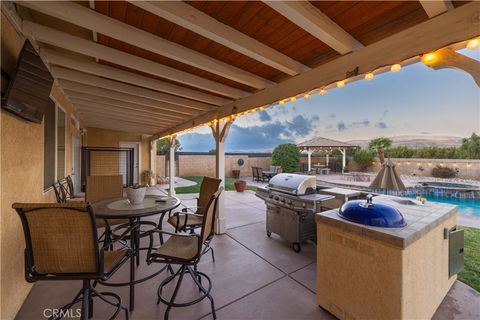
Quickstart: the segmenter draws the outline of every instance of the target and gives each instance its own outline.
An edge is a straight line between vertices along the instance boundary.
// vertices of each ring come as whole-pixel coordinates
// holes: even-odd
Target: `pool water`
[[[459,214],[466,216],[477,218],[480,218],[480,199],[468,199],[450,198],[446,198],[431,196],[426,196],[427,201],[446,203],[452,204],[458,206]],[[411,198],[415,198],[415,196],[410,196]]]

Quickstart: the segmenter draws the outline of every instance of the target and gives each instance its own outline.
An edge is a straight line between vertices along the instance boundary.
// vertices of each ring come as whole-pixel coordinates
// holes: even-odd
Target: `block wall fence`
[[[397,165],[397,172],[402,175],[431,176],[431,170],[438,165],[442,165],[448,167],[453,168],[458,170],[458,178],[467,179],[480,180],[480,159],[419,159],[391,158]],[[193,154],[185,153],[178,153],[176,156],[176,176],[215,176],[215,155],[204,153]],[[232,170],[239,169],[241,177],[252,177],[252,167],[260,167],[265,170],[268,170],[271,164],[271,154],[251,154],[227,154],[225,159],[226,165],[226,177],[232,177]],[[165,155],[158,155],[156,161],[156,174],[160,174],[162,177],[166,176]],[[351,157],[349,157],[347,168],[351,171],[359,171],[358,167]],[[372,173],[380,171],[380,165],[378,159],[367,171]],[[325,157],[314,157],[312,159],[312,164],[320,163],[325,165]],[[307,157],[302,155],[300,162],[307,163]],[[244,164],[239,166],[238,162],[240,159],[244,160]]]

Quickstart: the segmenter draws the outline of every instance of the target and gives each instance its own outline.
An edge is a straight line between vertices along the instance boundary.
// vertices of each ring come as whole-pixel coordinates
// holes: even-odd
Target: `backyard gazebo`
[[[330,139],[321,137],[317,137],[301,143],[297,145],[300,150],[307,152],[308,158],[308,171],[310,171],[312,166],[311,159],[313,152],[318,151],[327,151],[326,158],[326,162],[327,168],[329,163],[329,152],[335,150],[339,150],[342,155],[342,171],[343,173],[346,165],[346,150],[349,148],[355,148],[356,146],[340,141]]]

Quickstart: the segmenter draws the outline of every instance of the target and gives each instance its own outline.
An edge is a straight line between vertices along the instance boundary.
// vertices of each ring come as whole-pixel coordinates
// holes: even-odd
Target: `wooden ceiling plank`
[[[94,116],[101,116],[113,119],[117,119],[150,125],[153,125],[157,127],[161,127],[166,128],[167,126],[166,124],[156,120],[153,118],[147,118],[139,116],[140,115],[134,116],[130,115],[116,112],[114,113],[89,107],[85,107],[77,103],[75,106],[80,114],[88,114]]]
[[[272,85],[272,82],[256,75],[203,54],[157,36],[128,24],[109,17],[76,3],[65,1],[51,1],[47,2],[29,1],[21,1],[17,4],[63,20],[82,27],[108,36],[143,49],[221,76],[228,79],[244,84],[257,89],[263,89]],[[136,16],[134,13],[128,16]],[[138,7],[131,7],[140,10]]]
[[[73,101],[77,100],[90,103],[100,104],[132,110],[138,112],[145,112],[151,114],[155,116],[161,115],[172,120],[179,119],[184,119],[188,117],[188,116],[174,112],[162,110],[158,110],[160,109],[143,105],[136,104],[96,95],[81,92],[72,90],[65,89],[64,91],[68,98]]]
[[[81,116],[80,118],[87,128],[95,128],[105,129],[109,130],[125,132],[139,133],[151,135],[155,132],[155,129],[153,128],[133,126],[132,124],[128,124],[124,122],[119,123],[118,121],[113,121],[99,120],[88,118],[90,117]],[[88,135],[88,129],[87,130]]]
[[[125,115],[136,116],[140,114],[140,117],[147,117],[151,119],[161,118],[164,123],[172,125],[182,120],[176,119],[174,120],[165,115],[161,114],[153,114],[146,111],[136,109],[126,108],[104,104],[98,103],[92,103],[91,101],[72,98],[69,100],[76,106],[81,106],[85,108],[89,108],[101,111],[107,111],[121,114]]]
[[[408,59],[415,57],[422,53],[433,51],[478,36],[478,28],[476,24],[476,20],[480,14],[480,9],[476,3],[469,3],[455,9],[395,34],[389,37],[346,55],[324,64],[298,76],[289,78],[273,87],[263,90],[218,109],[189,120],[182,124],[156,134],[152,139],[175,133],[183,130],[234,114],[252,109],[263,105],[267,105],[335,82],[344,79],[347,71],[352,70],[358,67],[361,74]]]
[[[29,36],[37,41],[45,43],[75,52],[107,61],[134,69],[163,78],[168,79],[219,94],[225,96],[237,99],[248,95],[247,92],[210,80],[182,71],[115,49],[78,37],[23,19],[22,26],[22,31],[24,35]]]
[[[248,36],[218,21],[206,14],[185,3],[181,2],[162,1],[158,2],[150,1],[129,1],[134,5],[139,7],[183,27],[214,41],[283,72],[293,76],[308,70],[308,67]]]
[[[209,94],[170,83],[109,66],[97,63],[84,59],[77,59],[67,55],[48,48],[40,48],[40,55],[51,64],[58,65],[80,71],[115,80],[140,86],[162,92],[169,93],[186,98],[199,101],[213,105],[220,106],[232,101],[232,100]]]
[[[430,18],[434,17],[438,15],[454,9],[452,2],[448,0],[421,0],[420,2],[421,4],[428,16]]]
[[[102,78],[82,72],[57,66],[51,66],[50,69],[55,78],[69,80],[116,91],[164,102],[174,105],[176,105],[190,109],[195,109],[203,111],[210,110],[217,107],[200,102],[178,97],[132,85],[126,84],[116,81]]]
[[[344,30],[327,16],[319,10],[308,1],[264,1],[264,3],[297,25],[341,54],[345,54],[354,51],[363,47],[363,45]]]
[[[67,90],[75,91],[87,94],[119,100],[133,104],[141,105],[153,108],[159,111],[168,112],[182,116],[186,115],[189,116],[202,114],[198,110],[188,109],[166,103],[155,101],[150,99],[123,93],[117,91],[105,89],[83,84],[69,80],[60,80],[59,83],[61,87]]]

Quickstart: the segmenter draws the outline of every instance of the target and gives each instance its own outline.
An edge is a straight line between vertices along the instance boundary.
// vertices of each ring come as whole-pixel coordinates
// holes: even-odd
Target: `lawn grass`
[[[465,257],[464,261],[465,265],[464,267],[464,271],[458,274],[458,280],[463,282],[473,288],[480,293],[480,229],[476,228],[462,227],[465,231],[464,247]]]
[[[175,188],[176,193],[178,194],[199,193],[200,187],[201,181],[202,183],[203,177],[201,176],[187,176],[182,178],[195,182],[198,184],[192,186]],[[225,181],[225,190],[228,191],[234,191],[235,189],[234,185],[235,179],[233,178],[226,178]],[[247,185],[247,186],[246,190],[250,190],[255,191],[257,187]]]

